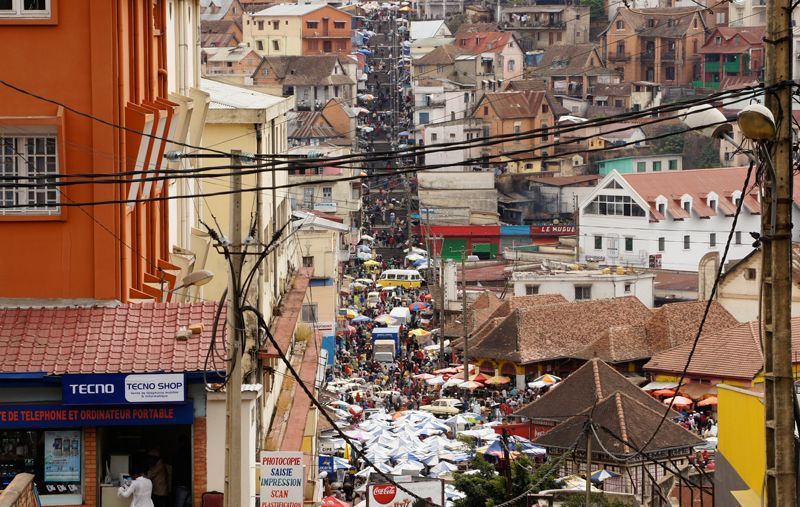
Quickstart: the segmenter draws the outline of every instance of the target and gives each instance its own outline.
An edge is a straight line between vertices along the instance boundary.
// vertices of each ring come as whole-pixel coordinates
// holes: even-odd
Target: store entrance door
[[[153,498],[155,507],[186,507],[191,505],[192,479],[192,427],[188,425],[156,426],[106,427],[98,429],[98,476],[100,480],[100,507],[129,507],[131,500],[117,496],[117,491],[122,476],[140,472],[153,481]]]

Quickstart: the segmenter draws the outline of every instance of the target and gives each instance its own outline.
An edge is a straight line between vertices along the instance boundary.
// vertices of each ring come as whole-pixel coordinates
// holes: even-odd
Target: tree
[[[477,470],[477,474],[455,474],[455,487],[467,497],[454,501],[455,507],[491,507],[527,492],[533,493],[546,489],[552,489],[555,484],[555,472],[553,462],[548,461],[535,470],[533,463],[525,457],[521,457],[512,461],[511,466],[511,487],[507,489],[506,476],[496,474],[495,467],[478,454],[471,462],[471,470]],[[530,489],[534,485],[538,485],[535,489]]]
[[[590,6],[590,20],[605,19],[605,9],[604,0],[581,0],[581,6]]]

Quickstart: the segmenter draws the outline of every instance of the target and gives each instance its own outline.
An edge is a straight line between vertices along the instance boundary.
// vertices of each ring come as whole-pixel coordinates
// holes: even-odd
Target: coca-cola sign
[[[385,485],[379,485],[373,488],[372,495],[376,502],[382,505],[389,504],[395,497],[397,493],[397,488],[395,485],[387,484]]]
[[[398,482],[399,486],[394,484],[386,483],[368,484],[367,507],[411,507],[418,497],[427,500],[431,506],[444,506],[444,482],[438,479],[428,479],[409,482],[406,477],[406,481]],[[413,495],[403,490],[413,491]]]

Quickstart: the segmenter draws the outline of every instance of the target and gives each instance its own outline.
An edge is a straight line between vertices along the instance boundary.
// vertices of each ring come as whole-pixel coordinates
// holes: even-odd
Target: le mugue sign
[[[302,507],[304,499],[304,477],[303,454],[299,452],[262,452],[260,458],[260,475],[259,479],[260,507]]]

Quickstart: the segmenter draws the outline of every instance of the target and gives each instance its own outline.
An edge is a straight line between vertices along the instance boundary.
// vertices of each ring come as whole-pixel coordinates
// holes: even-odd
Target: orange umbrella
[[[711,396],[697,403],[698,406],[714,406],[718,404],[718,400],[716,396]]]
[[[483,382],[487,385],[502,385],[510,383],[511,379],[509,377],[503,376],[497,375],[499,376],[494,376],[490,377]]]
[[[673,406],[690,406],[694,403],[691,399],[681,396],[674,396],[674,402],[672,397],[664,399],[663,402],[664,404],[669,405],[671,402]]]
[[[653,395],[658,396],[674,396],[677,392],[673,389],[660,389],[662,390],[657,390],[652,393]]]

